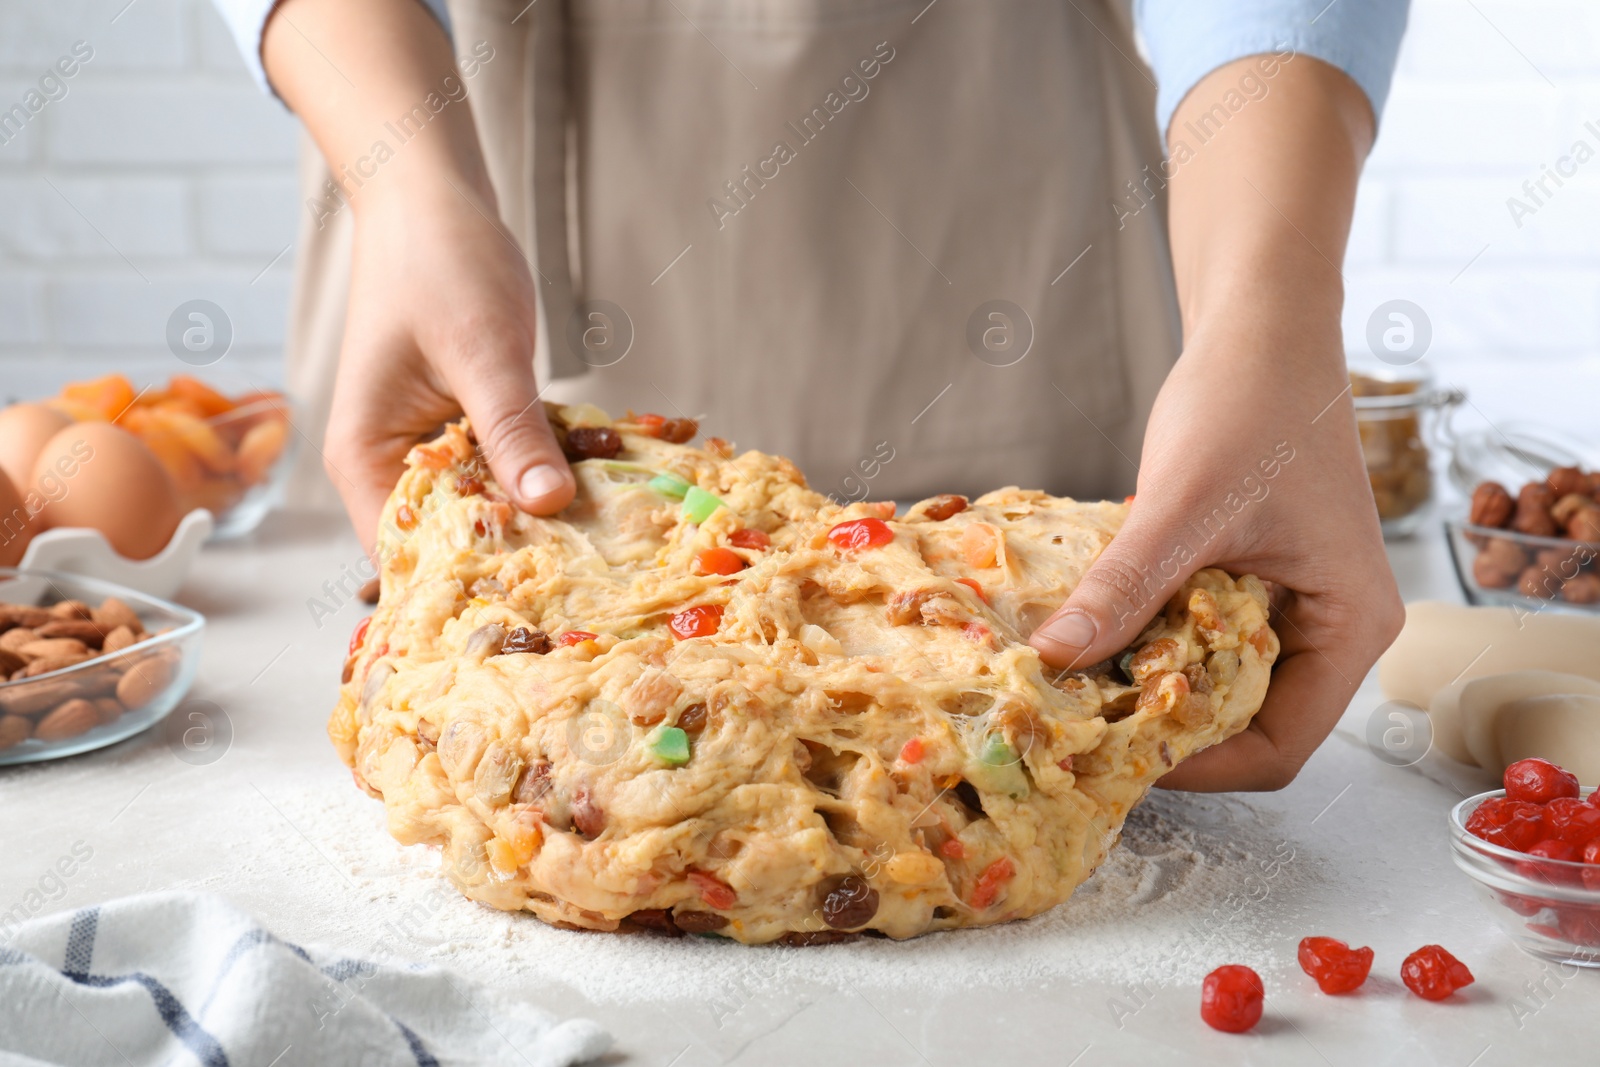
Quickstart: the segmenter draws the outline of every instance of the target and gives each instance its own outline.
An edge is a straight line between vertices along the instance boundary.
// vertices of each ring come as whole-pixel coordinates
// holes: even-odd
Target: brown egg
[[[36,459],[45,442],[62,429],[72,424],[73,420],[65,414],[39,404],[16,403],[0,411],[0,469],[19,490],[30,483]]]
[[[38,454],[30,488],[44,499],[39,528],[87,527],[99,530],[119,554],[131,559],[148,559],[167,545],[182,516],[173,482],[153,452],[133,435],[111,424],[86,422],[71,425],[51,437]]]
[[[32,536],[34,526],[22,495],[5,472],[0,471],[0,566],[13,567],[19,562]]]

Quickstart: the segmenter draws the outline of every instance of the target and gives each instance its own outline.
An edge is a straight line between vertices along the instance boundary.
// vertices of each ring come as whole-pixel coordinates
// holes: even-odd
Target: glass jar
[[[1431,371],[1418,363],[1404,368],[1375,363],[1351,365],[1350,374],[1353,401],[1361,444],[1384,537],[1397,538],[1412,535],[1424,519],[1434,492],[1431,445],[1440,443],[1441,430],[1450,412],[1466,399],[1459,390],[1435,388]]]

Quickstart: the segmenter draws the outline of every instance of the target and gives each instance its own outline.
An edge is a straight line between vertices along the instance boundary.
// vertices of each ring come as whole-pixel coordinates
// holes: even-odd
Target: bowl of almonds
[[[63,573],[0,568],[0,766],[67,756],[115,743],[160,721],[173,709],[193,680],[205,619],[194,611],[106,582]]]

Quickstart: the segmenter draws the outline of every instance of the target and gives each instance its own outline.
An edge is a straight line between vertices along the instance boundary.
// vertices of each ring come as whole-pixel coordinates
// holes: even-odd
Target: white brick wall
[[[231,312],[237,334],[232,360],[251,375],[276,377],[293,252],[261,272],[295,236],[294,121],[251,87],[228,34],[205,0],[0,0],[0,109],[11,106],[77,39],[91,43],[96,55],[18,138],[0,147],[0,395],[54,387],[62,378],[121,365],[163,375],[176,368],[162,341],[166,315],[182,300],[207,296]],[[1600,3],[1590,0],[1416,0],[1387,116],[1362,189],[1348,260],[1347,344],[1362,352],[1367,318],[1386,299],[1411,298],[1428,312],[1435,331],[1430,357],[1442,377],[1467,387],[1475,405],[1464,420],[1536,417],[1600,442],[1591,407],[1600,390],[1600,155],[1517,228],[1504,202],[1583,137],[1600,153],[1600,136],[1582,129],[1585,119],[1600,121]]]
[[[69,80],[65,97],[48,103],[19,136],[0,147],[0,398],[52,390],[65,379],[120,368],[147,379],[186,369],[169,354],[164,341],[165,321],[176,305],[193,298],[211,298],[229,312],[235,331],[233,350],[217,371],[234,380],[278,380],[293,253],[262,272],[296,235],[296,122],[251,85],[231,39],[206,0],[0,0],[0,111],[13,105],[80,39],[93,48],[93,57]]]

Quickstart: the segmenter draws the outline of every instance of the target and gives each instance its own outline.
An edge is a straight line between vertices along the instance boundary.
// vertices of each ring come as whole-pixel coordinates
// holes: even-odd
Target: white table
[[[1151,809],[1222,860],[1169,893],[1158,878],[1127,901],[1087,885],[1067,908],[1073,922],[954,933],[907,943],[866,942],[861,956],[817,957],[812,978],[764,961],[858,949],[858,945],[792,950],[558,932],[449,898],[453,945],[422,927],[396,949],[418,960],[443,959],[467,975],[512,984],[554,1011],[596,1017],[619,1038],[615,1061],[650,1065],[759,1064],[1189,1063],[1424,1064],[1487,1067],[1565,1051],[1569,1062],[1593,1062],[1600,1028],[1600,974],[1566,978],[1507,942],[1448,855],[1445,815],[1452,802],[1480,785],[1464,778],[1457,788],[1379,761],[1358,738],[1381,699],[1369,678],[1342,724],[1288,790],[1223,800],[1166,795]],[[92,755],[0,772],[0,912],[28,899],[54,861],[81,839],[95,854],[38,913],[169,887],[206,888],[226,895],[285,938],[333,944],[356,956],[377,953],[373,931],[396,905],[372,863],[330,842],[335,827],[306,814],[308,798],[335,798],[331,811],[350,811],[354,788],[323,734],[349,630],[366,607],[346,602],[318,627],[307,605],[360,556],[341,519],[303,514],[274,516],[252,541],[207,550],[180,598],[211,620],[195,696],[225,708],[234,735],[222,759],[202,767],[179,762],[158,729]],[[1219,1035],[1198,1021],[1198,975],[1223,962],[1251,962],[1268,977],[1268,1015],[1253,1035]],[[1374,977],[1357,996],[1326,998],[1293,964],[1298,938],[1312,932],[1343,937],[1377,950]],[[1470,964],[1479,982],[1449,1004],[1414,999],[1397,981],[1403,955],[1427,942],[1441,942]],[[1406,598],[1458,596],[1437,533],[1391,548]],[[531,962],[525,973],[478,966],[510,939],[564,951],[571,968],[560,981]],[[655,966],[679,966],[681,978],[647,995],[584,996],[628,973],[630,953],[648,953]],[[1075,938],[1122,947],[1123,960],[1067,971],[1049,960],[1073,958]],[[1125,848],[1160,851],[1159,831],[1130,830]],[[371,816],[370,855],[399,855]],[[707,997],[708,968],[728,971],[726,993]],[[1132,982],[1116,968],[1138,958],[1157,961]],[[1026,957],[1037,931],[1044,954],[1027,967],[1005,962]],[[1259,859],[1293,855],[1271,874],[1252,873]],[[459,935],[482,915],[482,949]],[[936,957],[942,982],[931,989],[925,979]],[[909,986],[895,978],[905,967],[924,976]],[[335,903],[306,909],[308,894]]]

